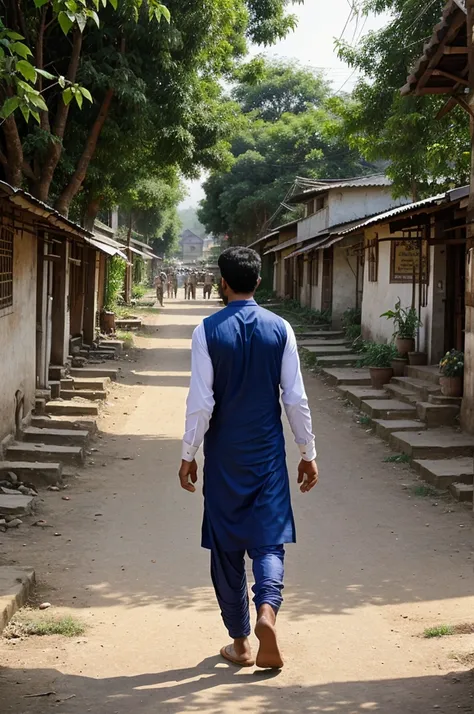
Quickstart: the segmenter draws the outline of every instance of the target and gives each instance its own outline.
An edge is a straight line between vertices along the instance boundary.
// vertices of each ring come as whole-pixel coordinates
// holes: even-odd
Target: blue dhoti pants
[[[249,604],[245,566],[245,550],[233,551],[222,551],[214,542],[211,551],[211,576],[224,623],[232,639],[247,637],[251,631]],[[282,595],[284,575],[284,557],[285,553],[283,545],[248,549],[248,555],[252,561],[255,584],[252,589],[254,594],[254,601],[257,611],[264,604],[269,604],[277,614],[283,600]]]

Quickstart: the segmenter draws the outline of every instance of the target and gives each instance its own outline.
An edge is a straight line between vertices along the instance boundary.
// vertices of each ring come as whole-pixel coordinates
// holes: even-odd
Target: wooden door
[[[331,247],[323,251],[323,263],[322,286],[322,303],[321,307],[322,311],[332,311],[333,285],[333,248]]]
[[[456,349],[464,352],[465,322],[465,273],[466,251],[464,244],[448,245],[446,247],[447,274],[446,282],[445,325],[445,350]]]

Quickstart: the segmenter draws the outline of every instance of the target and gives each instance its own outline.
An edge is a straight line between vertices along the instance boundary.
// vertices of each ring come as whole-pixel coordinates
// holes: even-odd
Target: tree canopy
[[[439,121],[435,117],[447,99],[429,96],[402,98],[400,93],[410,69],[423,52],[423,47],[441,16],[446,0],[357,0],[354,8],[362,14],[372,11],[376,13],[391,12],[391,20],[382,30],[370,33],[355,47],[343,42],[339,43],[339,55],[352,67],[361,71],[363,76],[354,90],[351,101],[334,100],[333,109],[343,120],[343,137],[369,161],[378,158],[389,161],[387,173],[393,180],[395,194],[420,198],[445,188],[467,182],[469,174],[469,123],[467,115],[458,107]]]
[[[329,86],[320,75],[291,63],[274,62],[260,59],[262,83],[248,83],[248,72],[253,73],[255,62],[237,74],[238,83],[232,92],[233,97],[242,99],[241,114],[234,124],[234,131],[230,140],[232,161],[228,170],[214,170],[204,185],[206,195],[198,215],[208,231],[216,234],[229,233],[233,241],[247,243],[252,241],[278,210],[282,219],[287,209],[282,204],[297,175],[318,178],[339,178],[363,174],[368,170],[367,163],[361,162],[358,150],[350,148],[340,131],[340,120],[331,109]],[[260,118],[262,111],[268,119]],[[280,92],[283,78],[284,92]],[[294,111],[283,111],[284,106]]]

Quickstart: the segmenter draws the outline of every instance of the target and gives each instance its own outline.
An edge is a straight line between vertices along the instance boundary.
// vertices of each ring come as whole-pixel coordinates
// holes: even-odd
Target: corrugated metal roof
[[[299,219],[294,220],[276,227],[269,233],[258,239],[252,243],[246,247],[252,247],[279,234],[279,232],[294,225],[297,225]]]
[[[296,237],[290,239],[282,243],[275,246],[269,250],[264,253],[264,255],[268,255],[269,253],[278,252],[279,252],[298,243],[304,242],[296,236]]]
[[[67,218],[51,207],[20,188],[15,188],[6,182],[0,180],[0,191],[14,204],[42,218],[56,228],[69,233],[74,233],[81,238],[85,236],[92,238],[93,234]]]
[[[437,69],[445,70],[458,76],[465,74],[467,66],[467,55],[449,55],[448,53],[438,56],[442,44],[459,43],[458,35],[462,35],[461,46],[466,46],[468,42],[465,38],[466,28],[466,16],[467,12],[464,0],[449,0],[443,11],[441,21],[434,27],[432,36],[429,41],[425,44],[422,55],[411,71],[406,83],[400,91],[402,95],[417,94],[419,90],[418,84],[427,71],[431,72],[430,76],[424,79],[423,88],[445,86],[451,82],[453,91],[457,84],[451,77],[433,75],[433,71]]]
[[[390,187],[392,184],[391,180],[384,174],[375,174],[371,175],[344,179],[334,179],[314,180],[297,177],[296,181],[307,185],[300,193],[294,194],[289,200],[292,204],[304,201],[316,195],[327,191],[345,188],[376,187]]]

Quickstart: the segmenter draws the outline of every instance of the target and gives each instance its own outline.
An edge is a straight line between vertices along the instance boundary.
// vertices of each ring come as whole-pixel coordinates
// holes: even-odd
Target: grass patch
[[[451,636],[455,634],[455,628],[452,626],[443,624],[443,625],[436,626],[425,629],[423,633],[423,637],[429,639],[434,638],[438,638],[446,636]]]
[[[59,616],[55,617],[50,615],[44,616],[38,613],[30,612],[18,613],[4,631],[4,636],[8,639],[14,639],[27,636],[47,636],[58,635],[66,637],[75,637],[84,634],[85,630],[84,624],[79,620],[69,615],[61,617]]]
[[[358,418],[358,423],[363,426],[369,426],[372,424],[372,420],[369,416],[365,414],[361,414]]]
[[[393,454],[384,458],[383,461],[385,463],[398,463],[409,464],[411,461],[410,456],[406,454]]]
[[[118,330],[116,334],[119,340],[123,341],[125,349],[130,349],[134,347],[134,336],[132,332],[126,331]]]
[[[413,487],[412,491],[413,495],[420,497],[427,497],[438,496],[438,492],[432,487],[427,485],[421,484],[423,485],[417,485]]]

